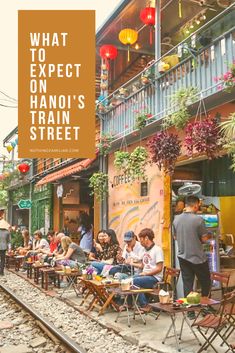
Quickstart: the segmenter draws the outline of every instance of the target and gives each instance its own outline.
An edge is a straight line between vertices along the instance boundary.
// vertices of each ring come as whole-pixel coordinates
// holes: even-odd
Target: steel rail
[[[65,334],[60,330],[59,330],[51,323],[36,311],[31,308],[30,306],[25,303],[11,291],[11,290],[1,283],[0,285],[0,289],[1,289],[12,298],[32,316],[37,320],[43,324],[49,331],[51,333],[56,337],[59,339],[59,340],[65,347],[70,349],[69,353],[85,353],[86,351],[75,342],[72,340]]]

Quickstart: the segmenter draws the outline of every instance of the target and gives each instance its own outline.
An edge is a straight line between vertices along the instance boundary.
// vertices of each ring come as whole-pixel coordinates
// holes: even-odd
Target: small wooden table
[[[126,309],[127,313],[128,328],[129,326],[130,328],[130,317],[131,317],[127,302],[129,295],[132,299],[132,303],[134,307],[133,314],[133,319],[135,319],[136,312],[138,314],[139,314],[144,324],[146,324],[146,321],[144,317],[141,312],[141,310],[138,304],[138,300],[139,294],[153,293],[153,289],[147,289],[141,288],[137,289],[123,290],[120,288],[116,288],[111,290],[115,295],[120,295],[118,296],[124,297],[124,302],[122,306],[122,307]],[[119,311],[115,320],[115,322],[117,322],[121,314],[122,310],[119,309]]]
[[[46,264],[36,265],[34,264],[32,267],[33,271],[33,275],[34,281],[36,284],[40,284],[39,283],[40,270],[43,268],[48,268],[50,265],[49,264],[45,265]]]
[[[59,288],[60,288],[60,281],[58,280],[58,276],[56,273],[56,271],[60,270],[58,268],[50,267],[46,267],[44,268],[40,268],[39,273],[40,271],[41,277],[41,287],[47,291],[48,289],[50,276],[53,280],[54,281],[52,281],[54,285],[55,286]]]
[[[191,326],[189,321],[187,317],[187,312],[192,311],[201,311],[204,307],[221,304],[220,303],[220,301],[215,300],[208,298],[202,298],[199,306],[187,306],[174,307],[172,303],[166,304],[156,303],[150,304],[152,308],[158,309],[160,312],[158,316],[157,315],[157,319],[162,312],[166,313],[170,316],[171,320],[171,325],[170,325],[162,342],[162,344],[165,344],[166,339],[171,337],[173,337],[168,335],[170,334],[172,328],[174,333],[173,335],[175,338],[178,351],[180,352],[181,350],[179,342],[181,339],[183,331],[183,326],[185,321],[192,333],[200,345],[202,345],[201,344],[195,332]],[[178,336],[175,323],[176,319],[176,314],[177,314],[181,312],[182,316],[181,327],[179,337]]]
[[[88,301],[87,299],[91,294],[92,298],[88,303],[88,307],[87,310],[90,311],[95,308],[99,309],[98,316],[102,315],[107,308],[108,306],[112,306],[116,311],[119,311],[119,306],[114,302],[113,298],[115,294],[115,293],[111,291],[111,288],[119,286],[120,284],[119,282],[105,283],[100,282],[102,281],[94,280],[87,280],[81,277],[80,279],[86,290],[83,300],[80,305],[82,305]]]
[[[6,254],[6,268],[8,269],[12,266],[14,267],[15,271],[17,271],[18,272],[24,258],[24,256],[16,255],[12,255]]]

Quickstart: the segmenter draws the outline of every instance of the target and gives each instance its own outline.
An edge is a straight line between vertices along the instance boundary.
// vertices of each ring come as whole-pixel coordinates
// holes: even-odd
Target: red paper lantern
[[[113,60],[117,57],[118,51],[116,47],[112,45],[104,45],[100,47],[100,56],[104,59],[108,59]]]
[[[143,9],[142,9],[140,13],[140,18],[141,20],[145,25],[150,26],[150,45],[152,45],[153,37],[153,27],[155,24],[155,8],[153,7],[147,7]]]
[[[30,168],[30,166],[26,163],[20,163],[22,164],[18,165],[18,170],[22,173],[24,174],[28,172]]]

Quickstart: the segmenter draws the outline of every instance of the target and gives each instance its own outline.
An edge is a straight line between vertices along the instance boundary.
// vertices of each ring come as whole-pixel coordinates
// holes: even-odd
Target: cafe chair
[[[226,308],[230,307],[229,312],[230,315],[232,311],[235,303],[235,292],[226,294],[221,302],[220,308],[216,314],[210,314],[206,315],[203,319],[200,319],[198,314],[191,327],[196,327],[205,340],[204,344],[200,348],[197,353],[199,353],[203,351],[207,351],[209,345],[215,352],[219,353],[213,344],[214,340],[219,336],[221,339],[223,344],[226,344],[230,351],[231,348],[228,343],[227,340],[228,337],[223,334],[222,331],[226,326],[232,327],[228,319],[228,312],[226,312]],[[204,330],[210,329],[210,334],[207,336]]]
[[[225,315],[229,323],[228,328],[227,326],[225,332],[223,332],[223,336],[225,337],[226,341],[234,331],[235,325],[235,305],[229,304],[225,307]],[[230,296],[233,292],[234,294],[235,292],[234,290],[232,293],[228,293],[227,296]],[[223,341],[221,345],[222,347],[223,343]],[[234,350],[235,348],[235,343],[234,345]]]
[[[163,281],[157,283],[155,287],[158,291],[159,293],[160,289],[162,289],[166,291],[174,291],[176,290],[176,286],[180,275],[180,269],[177,269],[169,267],[164,267],[163,277]]]
[[[214,282],[218,282],[220,284],[220,288],[222,292],[222,296],[223,295],[228,292],[228,288],[230,277],[230,273],[223,272],[225,273],[217,272],[211,272],[211,276],[210,274],[212,287]]]

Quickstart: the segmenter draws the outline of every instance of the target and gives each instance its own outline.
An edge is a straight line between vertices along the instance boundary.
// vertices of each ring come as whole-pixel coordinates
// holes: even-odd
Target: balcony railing
[[[152,65],[151,69],[153,73],[153,77],[150,83],[141,87],[136,91],[136,87],[140,86],[142,72],[123,86],[125,92],[129,92],[129,95],[119,98],[119,104],[102,114],[103,126],[103,132],[112,134],[116,140],[133,133],[135,129],[135,124],[136,112],[145,112],[149,113],[153,116],[146,124],[150,124],[162,118],[175,111],[175,107],[172,106],[171,97],[175,92],[183,88],[193,87],[197,87],[199,94],[203,94],[204,99],[218,92],[218,85],[215,81],[215,77],[223,75],[228,69],[228,65],[235,60],[235,28],[234,24],[235,8],[234,4],[222,13],[171,50]],[[161,61],[164,61],[164,57],[174,55],[183,49],[186,53],[186,57],[165,73],[160,74],[158,69]],[[121,92],[117,90],[108,98],[112,101]],[[202,37],[206,37],[209,42],[208,46],[202,46]],[[191,42],[196,38],[196,47],[192,48]],[[130,93],[134,86],[135,92]]]

